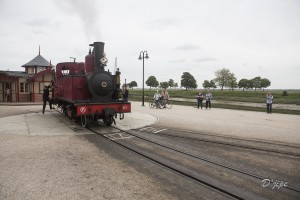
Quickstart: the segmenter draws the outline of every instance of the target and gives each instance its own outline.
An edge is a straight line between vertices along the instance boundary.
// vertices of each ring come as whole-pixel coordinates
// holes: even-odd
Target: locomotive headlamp
[[[105,88],[106,86],[107,88],[107,83],[105,82],[103,82],[102,81],[101,86]]]
[[[64,76],[68,75],[69,73],[69,68],[67,66],[63,66],[61,71]]]

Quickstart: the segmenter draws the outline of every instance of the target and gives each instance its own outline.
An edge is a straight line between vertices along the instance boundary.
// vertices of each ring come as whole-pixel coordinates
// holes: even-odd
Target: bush
[[[288,94],[286,90],[284,90],[282,94],[282,96],[288,96]]]

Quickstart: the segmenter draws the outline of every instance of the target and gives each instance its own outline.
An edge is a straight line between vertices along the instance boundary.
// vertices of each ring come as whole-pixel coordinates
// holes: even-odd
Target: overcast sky
[[[156,76],[159,82],[166,81],[173,78],[180,86],[180,79],[183,72],[190,72],[195,78],[200,89],[204,80],[210,80],[215,77],[214,72],[223,68],[227,68],[236,75],[238,80],[245,78],[249,79],[259,76],[270,79],[271,83],[271,89],[300,89],[300,0],[294,0],[130,0],[0,0],[0,70],[23,71],[22,65],[28,62],[38,55],[38,47],[41,46],[41,55],[53,64],[61,62],[70,61],[70,57],[75,57],[77,61],[83,62],[89,48],[89,44],[95,41],[101,41],[105,43],[105,52],[109,60],[107,69],[114,71],[115,57],[118,57],[118,66],[122,74],[121,81],[137,81],[139,87],[142,87],[142,63],[138,58],[140,51],[147,50],[151,59],[145,60],[145,80],[152,75]]]

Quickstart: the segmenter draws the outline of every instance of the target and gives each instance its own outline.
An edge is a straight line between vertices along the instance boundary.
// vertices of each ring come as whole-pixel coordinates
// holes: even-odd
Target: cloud
[[[47,26],[51,26],[51,24],[52,24],[50,19],[34,19],[36,20],[32,20],[24,24],[34,27],[40,27]]]
[[[186,61],[186,59],[179,59],[175,60],[170,60],[169,63],[185,63]]]
[[[173,49],[176,50],[183,51],[187,51],[200,49],[202,48],[198,46],[193,44],[184,44],[179,46],[178,46]]]
[[[147,25],[148,25],[150,29],[159,30],[163,30],[169,27],[176,26],[180,24],[179,21],[180,20],[174,19],[156,19],[158,20],[149,21]]]
[[[199,62],[211,62],[218,61],[218,59],[211,57],[205,57],[201,58],[195,59],[192,61]]]
[[[266,68],[262,66],[258,66],[257,68],[260,73],[266,72],[268,70]]]

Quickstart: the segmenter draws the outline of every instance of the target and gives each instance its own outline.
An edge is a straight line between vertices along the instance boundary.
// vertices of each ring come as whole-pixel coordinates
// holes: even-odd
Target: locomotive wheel
[[[88,127],[90,121],[89,116],[85,115],[82,115],[81,118],[81,123],[82,127],[86,128],[87,127]]]

